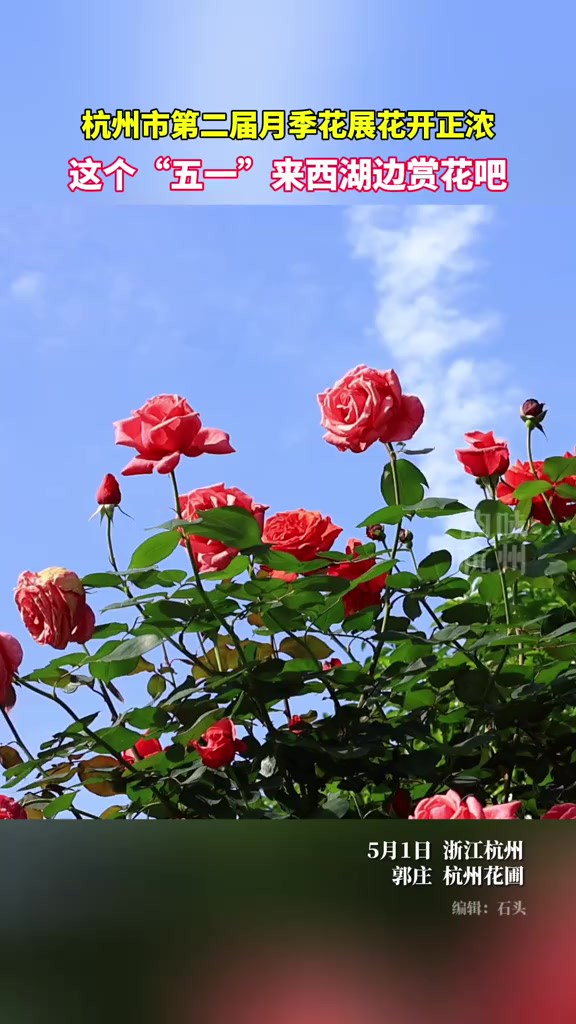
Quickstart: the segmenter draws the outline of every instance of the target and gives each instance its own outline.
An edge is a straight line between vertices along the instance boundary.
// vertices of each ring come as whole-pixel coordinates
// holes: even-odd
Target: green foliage
[[[83,816],[83,797],[115,801],[102,807],[101,818],[388,817],[396,789],[408,789],[414,799],[452,787],[492,804],[515,798],[537,816],[555,803],[576,801],[576,527],[573,520],[542,525],[533,518],[533,501],[553,494],[573,501],[576,458],[551,457],[543,465],[550,482],[528,479],[515,491],[516,509],[485,493],[473,512],[456,499],[426,496],[427,481],[420,469],[388,445],[390,457],[382,472],[381,491],[386,504],[360,522],[359,527],[385,526],[377,543],[368,543],[357,553],[358,572],[348,551],[321,551],[305,562],[263,543],[261,526],[248,511],[235,507],[208,509],[197,520],[171,519],[135,549],[127,568],[84,576],[84,585],[95,599],[105,589],[115,590],[111,622],[101,617],[88,646],[62,653],[15,684],[34,689],[38,700],[54,700],[69,717],[32,758],[12,745],[0,746],[6,791],[16,791],[31,817]],[[427,554],[418,532],[419,520],[448,517],[469,513],[468,529],[446,529],[446,536],[477,548],[459,563],[444,547]],[[223,720],[233,720],[240,742],[226,764],[212,764],[203,755],[207,730],[221,728]],[[194,537],[228,548],[227,564],[199,574],[193,560]],[[81,716],[67,700],[79,690],[94,702],[95,712]],[[173,555],[174,567],[158,567]]]

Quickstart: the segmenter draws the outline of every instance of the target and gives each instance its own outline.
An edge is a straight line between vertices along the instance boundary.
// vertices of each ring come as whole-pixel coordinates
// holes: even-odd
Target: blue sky
[[[27,639],[12,601],[18,573],[62,564],[82,574],[105,566],[104,536],[97,521],[88,522],[103,473],[120,471],[130,454],[114,447],[112,424],[158,392],[180,392],[201,414],[205,424],[229,431],[237,455],[189,460],[178,471],[184,490],[221,481],[242,488],[276,511],[300,505],[328,512],[350,537],[357,522],[379,506],[380,452],[343,456],[323,443],[315,395],[357,363],[397,368],[406,389],[424,397],[428,413],[420,438],[437,446],[427,464],[434,493],[465,497],[464,480],[452,453],[465,430],[492,428],[522,455],[523,431],[516,408],[529,395],[549,402],[547,454],[574,447],[572,354],[574,210],[572,142],[562,131],[575,89],[569,77],[569,5],[548,4],[546,18],[524,7],[520,23],[511,7],[491,3],[453,15],[453,5],[410,4],[409,18],[377,0],[355,6],[319,3],[289,23],[281,8],[255,3],[240,23],[231,4],[156,4],[99,4],[99,17],[64,1],[56,11],[37,4],[30,30],[14,5],[4,17],[8,49],[3,68],[4,134],[16,147],[1,168],[5,206],[0,212],[0,342],[2,358],[0,463],[3,477],[0,629],[13,632],[25,645],[27,671],[51,656]],[[413,202],[349,209],[341,197],[330,203],[273,204],[267,190],[204,196],[199,209],[172,205],[155,178],[141,179],[138,205],[66,193],[66,160],[84,148],[77,125],[84,106],[168,108],[186,104],[215,109],[313,106],[495,109],[498,154],[509,157],[515,186],[480,205]],[[118,550],[125,562],[145,528],[166,520],[170,502],[168,483],[157,476],[124,480],[124,507],[135,518],[118,520]],[[22,695],[13,718],[32,747],[59,723],[49,707]],[[215,150],[222,162],[238,151],[224,143]],[[547,159],[547,178],[535,158]]]

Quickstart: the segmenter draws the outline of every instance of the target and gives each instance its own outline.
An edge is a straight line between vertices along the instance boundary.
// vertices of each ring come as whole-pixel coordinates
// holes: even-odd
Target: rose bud
[[[99,506],[118,506],[121,502],[121,493],[118,481],[112,474],[106,474],[96,494],[96,501]]]
[[[547,411],[543,403],[538,402],[536,399],[528,399],[521,405],[520,414],[522,420],[530,428],[539,427],[546,415]]]
[[[384,527],[380,524],[375,524],[366,528],[366,535],[370,540],[378,542],[385,542],[385,532]]]
[[[413,540],[413,533],[405,528],[401,528],[399,535],[399,540],[402,545],[409,549],[411,548]]]

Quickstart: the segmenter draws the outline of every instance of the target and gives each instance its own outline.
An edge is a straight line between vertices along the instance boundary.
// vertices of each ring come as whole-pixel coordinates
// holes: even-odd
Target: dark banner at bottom
[[[116,824],[46,823],[33,826],[15,823],[2,829],[0,868],[3,885],[3,926],[0,933],[3,1018],[16,1024],[154,1020],[187,1024],[280,1024],[296,1020],[302,1024],[413,1024],[509,1022],[574,1024],[576,1007],[573,985],[576,827],[535,822],[493,823],[237,822]]]

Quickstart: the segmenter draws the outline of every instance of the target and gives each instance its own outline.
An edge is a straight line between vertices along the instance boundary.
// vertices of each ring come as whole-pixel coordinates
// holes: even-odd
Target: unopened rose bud
[[[521,407],[520,412],[521,419],[530,427],[539,426],[545,417],[547,411],[543,403],[531,398],[525,401]]]
[[[96,501],[99,506],[118,506],[121,502],[121,493],[118,481],[112,474],[106,474],[96,494]]]
[[[399,540],[401,544],[408,548],[412,547],[413,537],[413,533],[405,528],[401,528],[399,536]]]
[[[385,538],[385,532],[384,527],[380,524],[375,524],[366,528],[366,535],[370,540],[378,542],[384,542]]]

